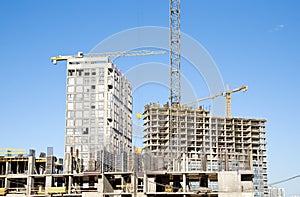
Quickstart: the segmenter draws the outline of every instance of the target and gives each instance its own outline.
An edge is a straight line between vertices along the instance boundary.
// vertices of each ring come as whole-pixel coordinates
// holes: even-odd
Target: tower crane
[[[51,62],[54,64],[58,63],[56,62],[59,61],[65,61],[72,57],[79,58],[81,58],[85,56],[91,57],[100,56],[107,56],[111,58],[114,58],[122,56],[145,56],[161,54],[165,54],[167,52],[165,51],[159,51],[141,50],[133,50],[133,51],[115,52],[111,52],[95,53],[91,53],[84,55],[83,52],[78,52],[77,55],[73,56],[63,56],[59,55],[55,57],[51,57]]]
[[[225,96],[226,100],[226,115],[227,117],[231,117],[231,94],[237,92],[241,91],[244,92],[248,90],[248,86],[244,86],[231,90],[229,90],[229,86],[227,83],[226,87],[226,91],[224,93],[223,91],[223,96]]]
[[[210,99],[213,99],[220,96],[224,96],[226,100],[226,117],[231,117],[231,94],[237,92],[241,91],[244,92],[248,90],[248,86],[244,86],[230,90],[228,84],[226,86],[226,91],[207,97],[196,99],[196,100],[185,103],[184,104],[184,105],[188,105]]]

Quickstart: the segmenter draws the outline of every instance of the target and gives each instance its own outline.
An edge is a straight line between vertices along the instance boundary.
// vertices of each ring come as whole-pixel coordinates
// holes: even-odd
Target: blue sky
[[[0,103],[1,135],[1,147],[16,147],[33,148],[39,151],[46,151],[46,146],[53,146],[55,154],[63,156],[65,113],[65,63],[60,63],[54,67],[51,63],[49,57],[59,55],[72,55],[79,51],[88,52],[101,41],[109,36],[129,28],[144,26],[169,26],[169,2],[160,0],[102,1],[91,0],[83,1],[60,1],[56,0],[40,1],[29,0],[25,1],[1,1],[0,24],[0,46],[2,75],[0,79],[1,97]],[[243,85],[249,85],[249,90],[245,93],[236,93],[233,97],[232,106],[233,116],[264,118],[268,120],[267,127],[269,183],[300,174],[299,164],[300,134],[299,116],[300,104],[297,102],[300,96],[299,88],[300,60],[299,50],[300,42],[300,14],[299,10],[300,2],[291,0],[286,1],[278,0],[271,1],[247,0],[243,1],[233,0],[225,1],[192,0],[181,2],[181,30],[202,44],[217,64],[224,81],[234,88]],[[159,85],[151,84],[139,88],[134,94],[135,113],[143,110],[143,105],[152,101],[166,102],[168,98],[168,89]],[[125,72],[133,65],[143,62],[160,61],[168,65],[168,57],[157,57],[151,56],[143,59],[135,58],[131,60],[127,58],[117,60],[120,69]],[[185,77],[190,77],[199,97],[204,97],[209,94],[204,80],[200,78],[194,78],[186,64]],[[286,184],[277,185],[286,188],[287,194],[300,193],[300,180],[294,180]]]

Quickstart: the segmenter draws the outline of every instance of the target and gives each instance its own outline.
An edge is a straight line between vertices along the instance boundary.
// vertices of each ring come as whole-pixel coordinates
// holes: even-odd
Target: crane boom
[[[237,92],[241,91],[244,92],[248,90],[248,86],[244,86],[231,90],[229,90],[229,86],[227,84],[226,86],[226,91],[207,97],[201,98],[185,103],[184,104],[184,105],[188,105],[210,99],[213,99],[220,96],[224,96],[226,100],[226,117],[231,117],[231,94]]]
[[[59,55],[55,57],[51,57],[51,61],[55,64],[58,62],[56,61],[65,61],[72,57],[78,58],[82,58],[84,56],[92,57],[97,56],[109,56],[110,58],[114,58],[122,56],[145,56],[161,54],[165,54],[167,52],[165,51],[159,51],[141,50],[133,50],[133,51],[115,52],[111,52],[95,53],[91,53],[84,55],[83,52],[78,52],[78,54],[74,56],[63,56]]]
[[[218,94],[206,97],[202,98],[199,98],[195,100],[182,104],[185,105],[190,105],[191,104],[200,102],[206,100],[213,99],[219,96],[222,96],[224,94],[222,93],[220,94]]]
[[[231,94],[232,93],[240,91],[244,91],[242,92],[247,91],[248,87],[249,86],[242,86],[242,87],[231,90]]]

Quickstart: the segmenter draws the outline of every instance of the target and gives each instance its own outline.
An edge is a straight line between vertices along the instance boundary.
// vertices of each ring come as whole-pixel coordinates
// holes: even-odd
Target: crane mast
[[[179,142],[180,130],[179,112],[181,97],[180,90],[181,92],[180,83],[180,0],[170,0],[170,59],[170,98],[169,121],[169,160],[169,165],[173,166],[173,159],[178,157],[181,151],[181,147]]]
[[[179,105],[181,100],[180,87],[180,0],[170,0],[170,98],[171,106],[178,104]]]

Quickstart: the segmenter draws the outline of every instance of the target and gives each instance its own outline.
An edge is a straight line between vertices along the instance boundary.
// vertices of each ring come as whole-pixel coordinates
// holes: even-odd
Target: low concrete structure
[[[104,171],[106,172],[96,171],[81,171],[78,168],[76,157],[71,158],[73,164],[72,173],[64,173],[62,160],[50,155],[41,154],[40,157],[35,157],[34,151],[30,151],[30,154],[12,156],[5,155],[0,157],[0,195],[5,196],[78,196],[86,197],[103,196],[116,196],[120,197],[131,196],[171,196],[210,196],[214,197],[219,196],[253,196],[254,192],[253,185],[253,177],[254,175],[252,171],[236,171],[232,172],[226,171],[221,172],[203,171],[190,171],[146,170],[136,166],[142,159],[142,167],[148,160],[144,160],[144,155],[140,153],[133,153],[131,171],[124,172]]]

